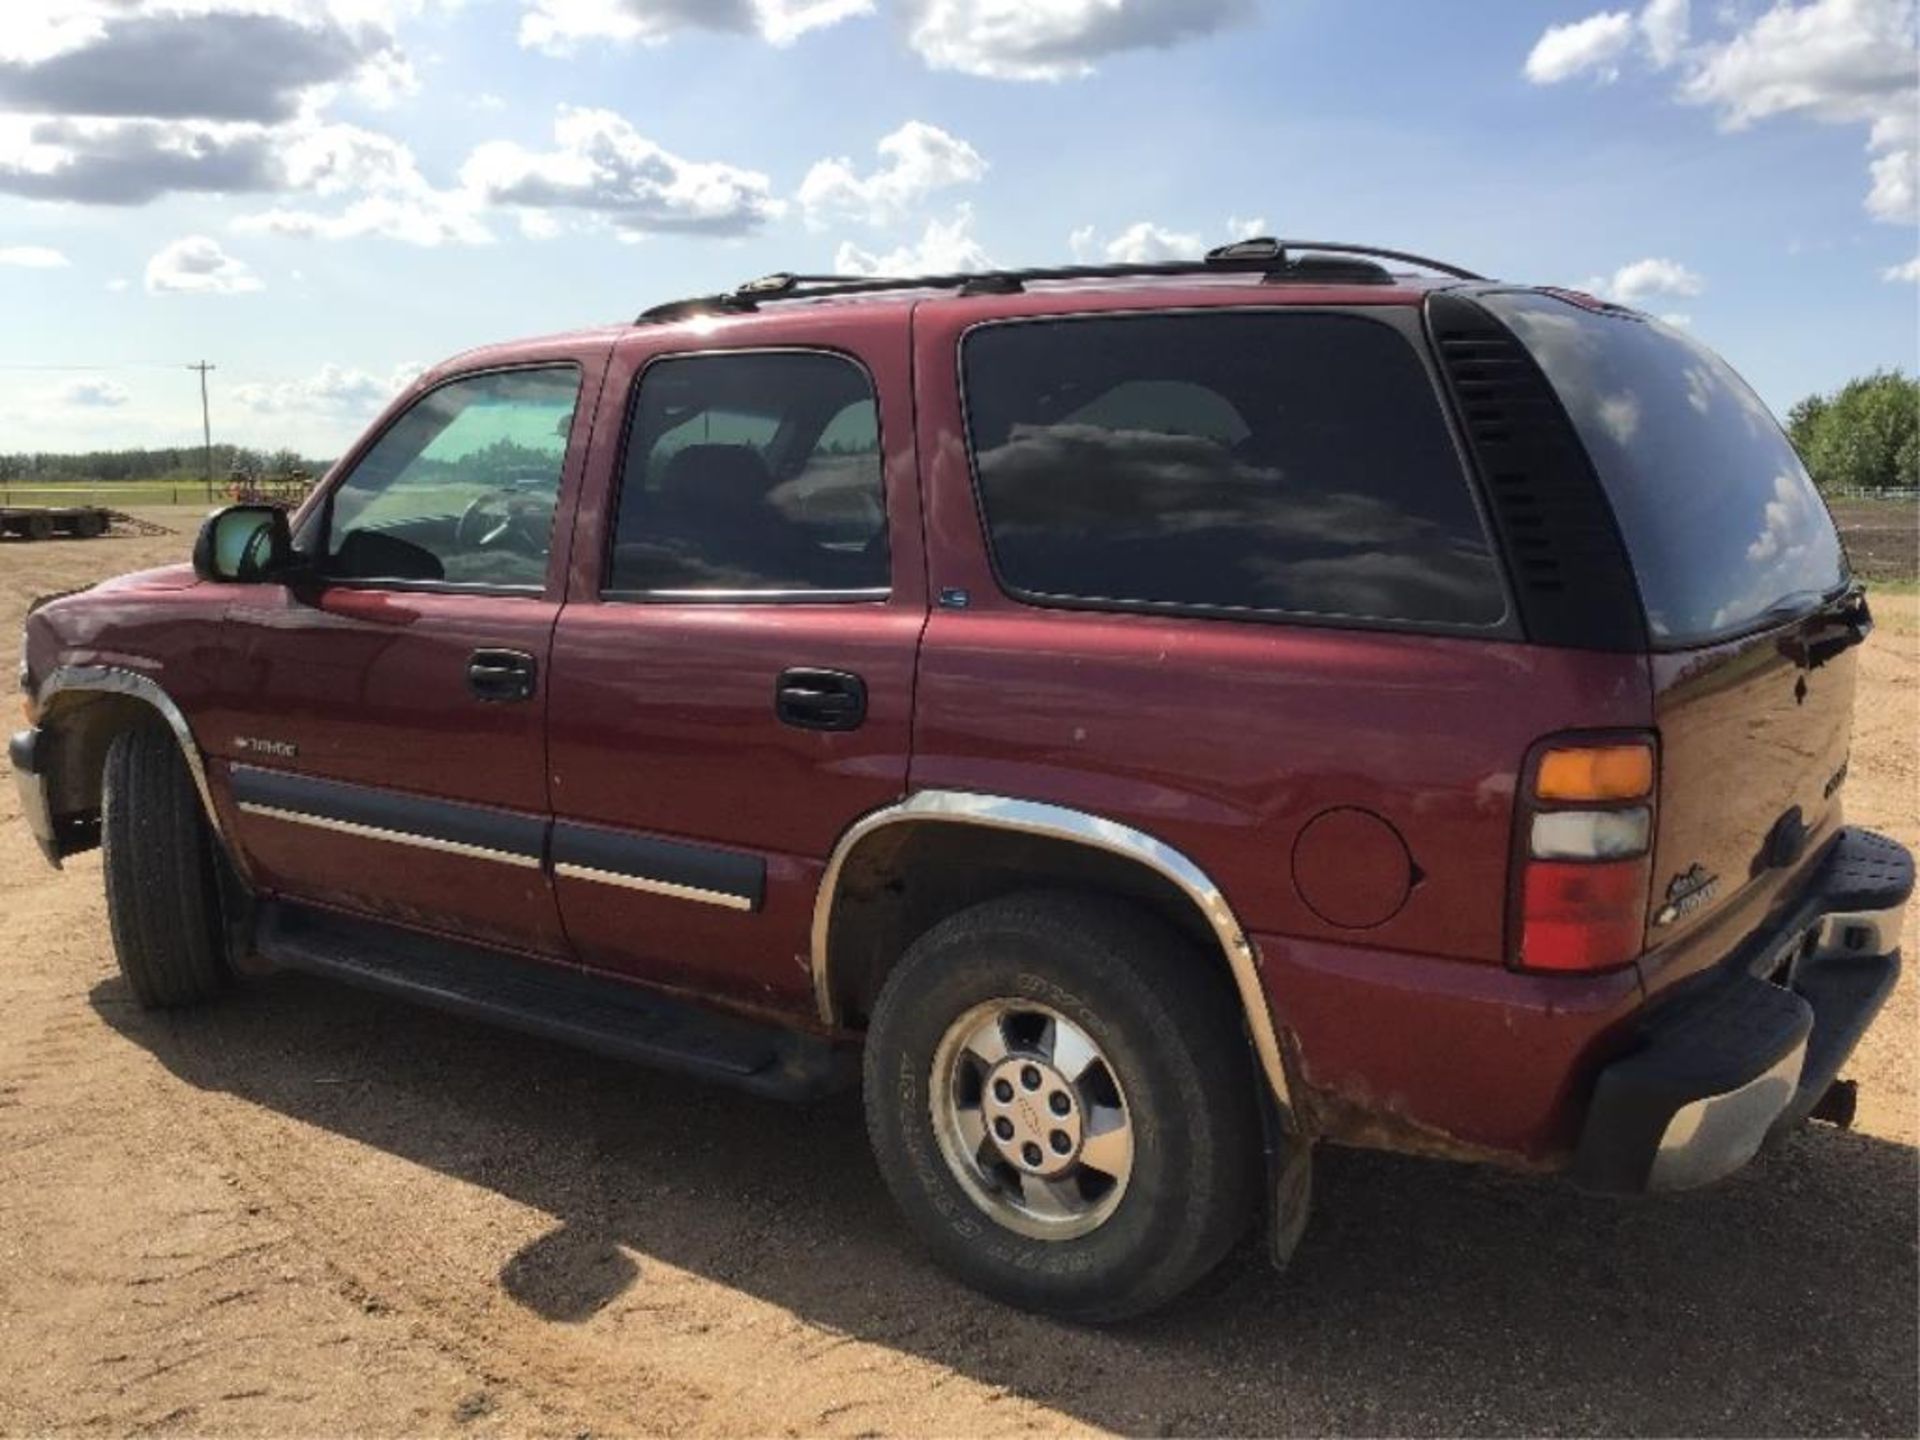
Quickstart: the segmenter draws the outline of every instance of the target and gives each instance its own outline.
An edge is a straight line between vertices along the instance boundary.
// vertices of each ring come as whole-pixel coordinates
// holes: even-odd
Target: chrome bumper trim
[[[37,845],[48,862],[56,868],[61,868],[62,860],[56,839],[44,776],[17,769],[14,773],[22,814]]]
[[[1804,1039],[1766,1072],[1731,1092],[1701,1097],[1675,1111],[1661,1138],[1646,1184],[1650,1191],[1684,1190],[1709,1184],[1737,1170],[1754,1157],[1776,1119],[1794,1098],[1807,1048]]]

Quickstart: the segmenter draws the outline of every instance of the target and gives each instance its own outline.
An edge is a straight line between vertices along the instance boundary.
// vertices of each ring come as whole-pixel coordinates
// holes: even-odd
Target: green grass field
[[[210,495],[205,480],[185,479],[176,481],[21,483],[0,481],[0,506],[55,506],[88,504],[120,509],[138,506],[207,503]],[[218,479],[212,487],[212,500],[216,503],[227,496],[226,482]]]

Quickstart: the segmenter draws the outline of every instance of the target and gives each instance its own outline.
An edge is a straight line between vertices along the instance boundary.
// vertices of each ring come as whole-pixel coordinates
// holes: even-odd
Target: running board
[[[600,1053],[782,1099],[803,1100],[847,1089],[857,1075],[857,1056],[816,1037],[721,1014],[637,985],[595,975],[573,966],[538,961],[279,902],[261,904],[255,934],[255,950],[275,966],[304,971]]]

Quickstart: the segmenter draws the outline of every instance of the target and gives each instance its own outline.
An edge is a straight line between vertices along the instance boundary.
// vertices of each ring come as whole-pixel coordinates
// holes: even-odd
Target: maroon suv
[[[1711,1182],[1809,1115],[1847,1118],[1837,1072],[1893,985],[1912,860],[1897,844],[1841,823],[1857,653],[1871,622],[1827,512],[1772,416],[1722,360],[1680,331],[1584,295],[1498,283],[1393,251],[1258,241],[1185,263],[862,281],[779,276],[614,327],[468,352],[417,381],[295,513],[238,505],[209,518],[192,560],[44,603],[29,618],[22,678],[31,724],[10,746],[29,821],[53,862],[101,842],[114,944],[134,996],[152,1006],[209,1000],[239,971],[300,968],[775,1095],[811,1096],[860,1074],[879,1165],[909,1221],[942,1261],[996,1296],[1074,1318],[1113,1319],[1168,1301],[1216,1263],[1264,1210],[1283,1259],[1305,1221],[1311,1149],[1323,1140],[1563,1172],[1588,1189],[1635,1193]]]

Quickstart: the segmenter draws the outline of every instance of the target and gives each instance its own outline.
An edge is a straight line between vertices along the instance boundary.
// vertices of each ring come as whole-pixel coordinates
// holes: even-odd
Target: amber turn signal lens
[[[1630,800],[1649,796],[1653,787],[1654,765],[1652,748],[1644,743],[1618,745],[1551,749],[1542,756],[1535,783],[1535,793],[1538,800],[1577,802]]]

